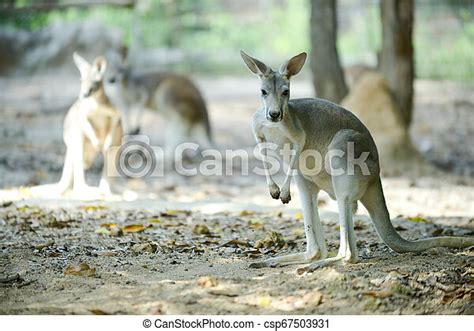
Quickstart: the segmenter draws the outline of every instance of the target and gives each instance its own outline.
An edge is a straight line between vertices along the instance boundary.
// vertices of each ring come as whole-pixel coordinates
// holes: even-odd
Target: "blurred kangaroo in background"
[[[195,84],[185,76],[169,72],[154,71],[140,72],[134,71],[127,62],[127,51],[126,49],[119,54],[115,52],[108,54],[110,67],[107,74],[107,89],[113,89],[113,94],[117,99],[119,108],[123,108],[123,119],[126,134],[139,134],[144,108],[160,112],[163,116],[165,124],[163,130],[165,137],[165,157],[168,162],[174,160],[174,151],[176,146],[183,142],[197,142],[201,148],[207,148],[213,145],[212,133],[205,101]]]
[[[358,255],[352,216],[359,200],[366,207],[381,239],[395,252],[419,252],[438,246],[461,248],[474,245],[474,237],[440,237],[409,241],[401,237],[393,227],[386,204],[379,174],[380,170],[377,148],[368,130],[357,117],[347,110],[326,100],[306,98],[290,100],[290,78],[299,73],[306,60],[306,52],[291,58],[276,71],[241,51],[241,55],[249,70],[260,78],[262,105],[255,113],[253,123],[254,133],[258,143],[272,143],[277,145],[280,150],[289,145],[294,152],[287,162],[288,170],[281,188],[275,183],[268,168],[266,149],[262,150],[264,165],[268,188],[272,197],[286,203],[290,201],[290,183],[294,168],[296,172],[295,180],[300,194],[307,245],[306,252],[274,257],[259,263],[253,263],[251,267],[264,267],[289,264],[313,263],[303,270],[311,270],[337,261],[356,262]],[[338,202],[340,229],[340,246],[337,256],[329,258],[317,208],[317,196],[320,189],[325,191]],[[302,153],[308,154],[315,151],[324,158],[328,156],[329,167],[317,168],[315,158],[299,159]]]
[[[123,132],[119,112],[112,105],[104,91],[103,80],[106,68],[106,61],[104,57],[98,57],[90,64],[78,54],[74,52],[73,59],[80,72],[81,78],[81,84],[79,97],[69,110],[65,118],[63,136],[67,149],[62,175],[59,183],[34,187],[31,190],[33,194],[62,194],[72,187],[74,195],[86,198],[96,197],[98,193],[105,196],[111,194],[110,179],[107,173],[107,154],[112,146],[120,146]],[[104,165],[99,188],[88,186],[85,181],[84,170],[90,167],[98,153],[102,153],[104,157]]]

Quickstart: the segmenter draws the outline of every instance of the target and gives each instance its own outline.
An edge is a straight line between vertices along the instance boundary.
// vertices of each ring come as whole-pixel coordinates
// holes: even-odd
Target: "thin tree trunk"
[[[344,78],[343,71],[341,67],[337,50],[337,19],[336,0],[311,0],[311,45],[312,49],[311,60],[311,65],[313,76],[313,82],[317,96],[338,103],[344,98],[348,91]]]
[[[397,104],[401,111],[404,122],[407,127],[410,125],[412,117],[413,99],[413,87],[414,73],[413,50],[412,38],[414,15],[414,6],[412,0],[380,0],[380,7],[382,26],[383,41],[380,59],[380,69]]]

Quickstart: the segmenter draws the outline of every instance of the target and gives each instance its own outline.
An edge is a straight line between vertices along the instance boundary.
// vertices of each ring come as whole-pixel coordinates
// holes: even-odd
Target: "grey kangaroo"
[[[290,201],[290,185],[293,169],[296,173],[295,179],[301,198],[307,247],[305,252],[271,258],[251,265],[251,267],[264,267],[293,264],[309,264],[304,270],[309,271],[338,261],[347,262],[357,262],[358,256],[352,216],[359,200],[366,207],[381,239],[395,252],[419,252],[434,247],[441,246],[455,248],[462,248],[474,245],[474,237],[440,237],[409,241],[401,237],[393,227],[385,201],[379,174],[379,164],[377,148],[368,130],[356,116],[339,106],[326,100],[308,98],[290,100],[290,78],[298,73],[304,65],[307,55],[302,53],[290,59],[276,71],[241,51],[241,55],[249,70],[260,78],[262,105],[255,113],[253,121],[254,134],[258,143],[275,143],[280,150],[286,144],[290,144],[294,153],[287,162],[288,170],[281,188],[273,180],[268,168],[266,150],[262,150],[267,183],[272,197],[286,203]],[[322,189],[338,202],[340,229],[340,246],[337,256],[329,258],[317,210],[317,194]],[[323,169],[316,174],[309,174],[302,170],[301,153],[313,150],[324,156],[333,154],[338,156],[329,158],[329,170]],[[351,164],[350,149],[352,145],[352,155],[358,158],[364,154],[369,156],[364,160],[367,172],[363,173],[363,167],[354,167],[353,173],[348,171]],[[313,164],[303,164],[309,169]],[[343,171],[336,174],[335,168]]]
[[[120,57],[116,54],[109,54],[112,64],[107,76],[107,87],[114,91],[120,108],[124,108],[124,125],[126,134],[139,134],[140,128],[144,108],[161,112],[166,120],[166,125],[163,129],[165,140],[165,156],[167,160],[173,160],[175,147],[188,139],[199,144],[204,148],[212,146],[212,133],[205,101],[195,84],[185,76],[169,72],[154,71],[140,72],[134,71],[126,61],[126,51]]]
[[[65,118],[63,136],[67,148],[62,175],[59,183],[32,187],[31,192],[35,195],[61,195],[71,188],[74,194],[82,198],[92,198],[110,194],[111,190],[106,165],[107,154],[112,146],[120,146],[122,137],[122,128],[119,113],[112,105],[104,92],[103,79],[106,68],[106,60],[102,57],[98,57],[90,64],[78,54],[74,53],[74,61],[80,72],[81,78],[81,85],[79,97],[69,110]],[[91,187],[86,184],[83,171],[90,166],[99,152],[104,154],[104,166],[99,188]]]

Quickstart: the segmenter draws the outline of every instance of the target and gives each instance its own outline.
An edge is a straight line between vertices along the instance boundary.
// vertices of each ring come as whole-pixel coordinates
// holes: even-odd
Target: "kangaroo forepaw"
[[[290,191],[283,190],[280,194],[280,199],[283,204],[286,204],[290,202],[291,198]]]
[[[270,194],[273,199],[279,199],[280,197],[280,188],[275,184],[273,184],[269,186],[269,188]]]

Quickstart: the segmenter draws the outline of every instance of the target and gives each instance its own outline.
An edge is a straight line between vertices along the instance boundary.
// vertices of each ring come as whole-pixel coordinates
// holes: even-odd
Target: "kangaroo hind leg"
[[[351,130],[342,130],[340,133],[336,134],[329,146],[329,151],[334,152],[336,156],[330,159],[332,188],[338,204],[340,232],[340,246],[337,256],[312,263],[306,270],[311,270],[340,261],[352,263],[357,262],[358,257],[353,220],[353,212],[357,202],[363,195],[367,188],[371,178],[371,170],[374,171],[372,160],[367,158],[367,164],[356,167],[354,159],[360,158],[366,146],[359,133]]]
[[[297,264],[306,264],[318,259],[327,257],[327,249],[319,217],[317,206],[317,196],[319,189],[316,185],[303,178],[299,174],[296,178],[296,182],[300,196],[302,206],[304,226],[307,247],[305,252],[273,257],[262,262],[252,263],[250,267],[255,268],[270,267]]]

